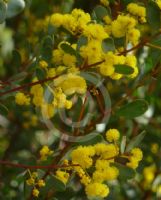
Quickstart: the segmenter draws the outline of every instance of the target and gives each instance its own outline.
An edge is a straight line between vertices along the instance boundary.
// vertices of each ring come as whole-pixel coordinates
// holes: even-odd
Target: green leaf
[[[60,44],[62,45],[60,46],[62,50],[66,53],[70,54],[71,55],[77,56],[77,54],[76,50],[72,48],[69,44],[63,43],[64,44]]]
[[[37,68],[36,71],[36,75],[38,79],[39,80],[43,80],[44,79],[46,75],[44,70],[40,68]]]
[[[120,151],[122,155],[125,151],[126,143],[126,136],[123,136],[121,142],[120,147]]]
[[[0,24],[3,23],[6,17],[7,7],[6,3],[2,0],[0,0]]]
[[[109,51],[114,51],[115,49],[115,47],[114,42],[112,38],[107,38],[103,40],[102,43],[102,48],[105,53]]]
[[[8,4],[7,13],[7,18],[9,18],[13,17],[17,15],[21,12],[22,12],[25,7],[25,1],[23,0],[9,0]]]
[[[103,138],[101,134],[99,133],[93,132],[95,133],[91,133],[87,135],[86,135],[83,137],[77,137],[75,141],[75,143],[78,143],[75,145],[79,145],[77,144],[82,145],[93,145],[103,141]]]
[[[81,49],[80,48],[88,43],[88,38],[84,36],[82,36],[78,39],[77,44],[77,50]]]
[[[48,180],[46,180],[46,186],[43,188],[42,189],[43,192],[46,192],[50,190],[51,189],[53,189],[59,191],[65,191],[66,187],[66,185],[55,176],[50,176]]]
[[[146,132],[144,131],[143,130],[140,134],[133,138],[129,144],[128,144],[126,148],[126,152],[128,152],[133,149],[133,148],[138,146],[141,142],[145,136]]]
[[[131,66],[118,64],[119,65],[114,65],[115,69],[115,72],[120,74],[129,75],[133,73],[134,71],[134,70]]]
[[[47,85],[46,87],[45,85],[44,92],[44,96],[45,102],[50,103],[48,104],[52,103],[53,99],[54,99],[53,92],[51,90],[53,89],[49,87],[51,86]]]
[[[78,51],[73,48],[68,44],[63,43],[62,45],[61,43],[61,48],[65,53],[75,56],[77,59],[77,64],[80,66],[81,65],[83,60],[82,59],[82,58],[78,52]]]
[[[160,13],[160,9],[159,8],[156,4],[155,2],[149,1],[148,5],[147,6],[147,20],[151,27],[151,30],[158,31],[161,25]]]
[[[115,165],[119,170],[119,177],[118,178],[122,181],[126,181],[126,180],[134,178],[135,174],[135,172],[132,168],[119,164],[120,163],[115,163]]]
[[[106,8],[100,5],[96,7],[95,8],[93,12],[93,15],[96,16],[97,19],[102,20],[103,18],[104,17],[108,15],[110,15],[110,10],[109,10]]]
[[[53,37],[49,35],[48,35],[44,37],[43,42],[43,48],[47,48],[48,47],[53,48],[54,42],[54,37]]]
[[[11,77],[11,79],[12,81],[19,82],[23,80],[27,77],[28,73],[24,71],[25,72],[21,72]]]
[[[42,60],[49,61],[51,60],[52,56],[52,52],[53,48],[49,46],[45,46],[44,48],[44,45],[41,49],[41,56]]]
[[[6,116],[7,115],[9,110],[8,109],[7,107],[0,103],[0,114]]]
[[[126,117],[124,118],[131,119],[137,117],[145,113],[148,108],[148,103],[144,100],[138,99],[125,105],[120,108],[121,109],[116,110],[116,115],[119,116]]]

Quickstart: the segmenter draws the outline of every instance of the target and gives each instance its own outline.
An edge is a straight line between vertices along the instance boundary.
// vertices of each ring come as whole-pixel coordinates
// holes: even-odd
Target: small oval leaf
[[[112,14],[110,12],[110,9],[108,9],[100,5],[98,6],[96,6],[93,12],[93,14],[98,20],[102,20],[105,16]]]
[[[13,17],[17,15],[22,11],[23,11],[23,10],[25,6],[25,1],[23,0],[10,0],[8,3],[7,14],[7,18],[9,18]]]
[[[115,69],[115,72],[120,74],[129,75],[133,73],[134,71],[134,70],[131,66],[118,64],[119,65],[114,65]]]
[[[138,99],[125,105],[120,108],[121,109],[116,110],[116,115],[119,116],[126,117],[124,118],[131,119],[137,117],[145,113],[148,108],[148,103],[144,100]]]
[[[105,53],[109,51],[114,51],[115,49],[115,47],[114,42],[112,38],[107,38],[103,40],[102,43],[102,48]]]

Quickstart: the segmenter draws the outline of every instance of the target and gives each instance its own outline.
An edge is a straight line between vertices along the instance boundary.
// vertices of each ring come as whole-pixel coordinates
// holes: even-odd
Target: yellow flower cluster
[[[71,155],[72,163],[75,164],[79,164],[79,166],[78,167],[74,167],[74,169],[80,178],[80,182],[85,186],[85,189],[87,196],[92,197],[105,197],[109,194],[109,190],[108,186],[103,182],[113,180],[117,178],[119,174],[119,170],[115,167],[110,165],[113,161],[114,163],[114,159],[119,153],[119,147],[113,144],[102,143],[98,143],[98,144],[91,146],[80,146],[74,150],[72,151]],[[92,174],[88,174],[86,170],[87,169],[88,169],[93,166],[95,170],[94,170]]]
[[[101,41],[97,40],[93,40],[89,41],[87,45],[83,45],[80,49],[80,55],[86,60],[88,60],[88,64],[92,64],[100,61],[103,60],[103,53],[101,43]]]
[[[109,192],[109,189],[107,185],[101,183],[93,182],[95,183],[91,183],[87,185],[85,190],[88,197],[100,197],[104,198],[104,197],[108,196]]]
[[[133,15],[140,18],[138,19],[142,22],[146,22],[146,8],[142,6],[137,5],[139,4],[134,3],[130,3],[129,5],[128,3],[127,10],[128,12]]]
[[[63,75],[56,79],[54,83],[56,87],[58,87],[62,88],[62,90],[66,95],[70,95],[76,93],[80,94],[84,94],[85,93],[87,89],[87,85],[85,79],[82,77],[81,76],[70,73],[66,74],[68,75]]]
[[[93,146],[89,146],[85,147],[87,146],[83,147],[85,146],[81,146],[77,148],[78,149],[73,150],[71,155],[72,159],[72,162],[76,164],[79,164],[82,168],[87,169],[85,168],[89,168],[91,167],[93,163],[93,159],[92,158],[95,154],[95,148]]]
[[[44,103],[43,98],[44,91],[43,87],[39,84],[38,84],[34,86],[32,86],[30,92],[32,96],[33,94],[33,98],[32,101],[34,105],[38,107],[42,105]],[[32,81],[35,82],[39,80],[36,78]]]
[[[47,86],[48,88],[51,92],[54,97],[53,101],[51,103],[47,103],[45,100],[45,92],[43,87],[39,84],[36,85],[32,87],[30,92],[33,96],[33,100],[32,98],[33,103],[36,107],[40,107],[43,117],[48,118],[46,119],[54,117],[55,109],[60,108],[64,108],[69,109],[72,107],[72,103],[71,101],[66,99],[66,96],[63,91],[62,92],[63,87],[58,86],[60,84],[55,84],[57,85],[56,87],[52,88],[48,85]],[[54,77],[55,75],[55,69],[50,68],[52,69],[48,70],[48,77],[50,76]],[[69,91],[71,86],[72,85],[67,84],[65,85],[64,83],[64,89],[65,91],[69,89]],[[60,79],[62,76],[58,80],[54,82],[60,82]],[[37,81],[37,78],[35,78],[34,81]],[[82,91],[83,89],[83,88],[79,90]],[[78,89],[77,87],[74,88]],[[68,89],[68,85],[69,85],[69,87]],[[82,86],[81,84],[80,87]]]
[[[130,75],[128,75],[129,78],[133,78],[137,76],[138,74],[137,61],[135,56],[131,55],[124,56],[122,55],[120,56],[116,55],[112,52],[111,52],[106,53],[104,57],[106,61],[99,65],[100,69],[100,73],[105,76],[110,76],[111,78],[116,80],[121,78],[123,75],[120,74],[115,72],[115,68],[114,65],[118,65],[118,64],[122,65],[124,64],[126,68],[126,65],[130,66],[135,71]]]
[[[45,183],[43,179],[38,179],[38,173],[36,172],[30,173],[32,172],[28,171],[30,176],[30,178],[26,180],[26,184],[30,186],[33,186],[32,193],[32,194],[34,197],[38,197],[39,196],[39,192],[38,188],[44,187],[45,185]]]
[[[127,37],[127,41],[131,42],[134,46],[138,41],[140,36],[140,32],[137,28],[136,30],[137,20],[132,17],[131,17],[127,15],[118,15],[117,19],[113,21],[112,20],[111,27],[112,33],[114,37],[119,38],[126,36]]]
[[[21,105],[29,105],[30,101],[30,97],[29,97],[23,93],[22,92],[18,92],[15,97],[15,100],[16,104]]]
[[[46,146],[46,145],[42,147],[39,153],[40,153],[40,160],[45,161],[43,160],[47,160],[48,156],[52,155],[54,152],[55,151],[50,150],[48,146]]]
[[[138,167],[139,161],[141,161],[143,156],[142,152],[139,148],[136,148],[132,149],[130,153],[132,154],[129,156],[129,163],[128,161],[127,166],[132,168],[135,169]]]
[[[75,9],[70,13],[72,14],[64,14],[56,13],[52,15],[52,16],[47,19],[47,23],[49,23],[49,22],[53,25],[57,27],[63,26],[65,28],[69,31],[74,34],[78,34],[83,31],[85,27],[91,20],[90,14],[86,13],[80,9]]]
[[[113,36],[117,38],[124,37],[126,35],[129,30],[135,28],[136,24],[137,26],[137,21],[132,17],[125,15],[118,15],[117,19],[113,21],[112,22],[112,34],[115,35]]]
[[[93,40],[97,40],[101,41],[106,38],[108,37],[108,35],[105,31],[104,27],[100,24],[91,24],[93,23],[89,24],[90,25],[86,26],[82,34],[88,38],[88,41]]]

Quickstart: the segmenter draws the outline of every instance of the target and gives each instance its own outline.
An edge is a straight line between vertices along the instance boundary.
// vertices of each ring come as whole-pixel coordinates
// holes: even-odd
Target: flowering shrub
[[[37,0],[32,1],[26,0],[0,0],[0,74],[1,78],[0,85],[0,123],[1,127],[0,140],[0,174],[1,178],[0,187],[0,198],[5,199],[47,199],[60,200],[64,199],[79,200],[88,199],[92,200],[99,199],[155,199],[161,197],[160,158],[160,117],[161,103],[157,97],[160,93],[161,85],[160,67],[161,55],[161,0],[140,1],[124,0],[104,0],[96,1],[86,0],[49,1]]]

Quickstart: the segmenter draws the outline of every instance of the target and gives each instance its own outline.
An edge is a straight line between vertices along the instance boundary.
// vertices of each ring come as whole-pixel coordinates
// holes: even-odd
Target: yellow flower
[[[88,197],[100,197],[104,198],[104,197],[108,196],[109,192],[109,190],[108,186],[105,185],[105,184],[94,182],[95,183],[91,183],[86,186],[85,190]]]
[[[110,158],[112,159],[118,155],[119,153],[119,148],[113,144],[109,144],[99,143],[94,146],[96,154],[97,155],[98,155],[103,159],[110,159]]]
[[[57,49],[53,51],[52,54],[52,62],[56,64],[61,64],[62,62],[63,56],[64,54],[62,50],[61,49]]]
[[[93,174],[93,180],[96,182],[101,182],[99,183],[106,181],[114,180],[118,177],[119,173],[119,170],[115,167],[110,167],[108,164],[107,167],[106,167],[102,169],[96,170]]]
[[[63,15],[59,13],[56,13],[52,15],[51,16],[49,19],[50,21],[48,22],[57,27],[61,27],[59,26],[63,25],[64,22]]]
[[[35,188],[32,190],[32,194],[34,197],[38,197],[39,195],[39,190]]]
[[[83,32],[83,35],[87,37],[89,41],[90,40],[97,40],[101,41],[106,38],[108,37],[108,35],[105,31],[102,25],[98,24],[88,24],[90,25],[86,26]]]
[[[91,178],[89,176],[85,175],[84,174],[80,180],[81,183],[86,186],[91,182]]]
[[[27,185],[34,185],[35,183],[35,179],[31,177],[31,178],[26,180]]]
[[[140,148],[135,148],[131,150],[131,154],[135,157],[135,159],[139,161],[142,160],[143,156],[143,154]]]
[[[137,22],[133,17],[126,16],[122,15],[118,15],[117,19],[112,22],[112,32],[113,36],[117,38],[124,37],[126,35],[127,31],[128,31],[136,26]]]
[[[76,171],[79,176],[79,177],[83,177],[85,175],[85,171],[81,168],[83,167],[78,166],[74,166],[76,167],[73,167],[75,171]]]
[[[47,77],[50,78],[51,77],[55,77],[56,76],[56,72],[55,68],[50,68],[47,73]]]
[[[30,98],[23,93],[22,92],[18,92],[15,97],[15,102],[19,105],[29,105],[30,101]]]
[[[156,167],[155,165],[150,165],[152,166],[145,167],[143,170],[144,179],[147,184],[153,183],[151,182],[153,181],[155,177]]]
[[[63,64],[68,67],[74,67],[76,65],[76,61],[77,61],[75,56],[65,53],[63,57]]]
[[[108,167],[109,165],[109,161],[107,160],[103,160],[97,159],[95,166],[97,170],[102,170]]]
[[[152,145],[151,143],[151,151],[152,153],[157,154],[159,150],[159,145],[157,143],[153,143]]]
[[[146,22],[146,8],[142,6],[138,6],[140,5],[133,3],[131,3],[127,5],[127,8],[128,12],[135,16],[139,17],[141,20],[141,22]]]
[[[35,179],[36,178],[38,177],[38,173],[37,172],[33,172],[31,175],[31,177]]]
[[[39,153],[40,153],[40,159],[42,160],[46,160],[49,155],[53,154],[54,151],[50,150],[48,146],[44,145],[46,146],[43,146]]]
[[[40,181],[39,179],[37,183],[39,187],[44,187],[45,185],[45,183],[43,179],[40,179]]]
[[[56,177],[60,180],[65,184],[66,184],[70,176],[68,175],[70,174],[64,171],[58,170],[56,172]]]
[[[86,82],[84,78],[80,76],[72,74],[67,74],[69,75],[65,75],[60,77],[56,79],[54,83],[56,84],[54,85],[61,87],[63,91],[66,95],[70,95],[75,93],[84,94],[86,91],[87,87]]]
[[[65,104],[65,108],[68,109],[70,109],[72,106],[72,101],[66,100]]]
[[[73,163],[78,164],[83,168],[88,168],[92,166],[93,162],[92,158],[95,154],[95,150],[94,150],[93,146],[79,146],[79,147],[72,151],[71,155],[72,161]]]
[[[46,69],[48,67],[48,63],[44,60],[42,60],[39,62],[39,66],[42,68]]]
[[[106,24],[111,24],[112,20],[110,17],[111,16],[106,15],[103,19]]]
[[[118,130],[116,129],[109,129],[106,133],[106,137],[107,141],[112,142],[118,141],[118,140],[120,136],[120,134]]]
[[[134,46],[138,43],[140,36],[140,31],[139,30],[134,28],[135,29],[130,29],[127,33],[127,37],[128,41],[132,41],[131,42]]]
[[[129,163],[128,161],[127,166],[132,168],[135,169],[139,166],[138,165],[139,161],[141,161],[143,156],[142,152],[139,148],[135,148],[131,150],[131,156],[129,156]]]
[[[88,60],[88,64],[92,64],[100,61],[101,59],[102,61],[103,53],[102,46],[100,41],[98,40],[90,40],[87,45],[81,47],[80,49],[80,53],[83,58],[87,60]]]

